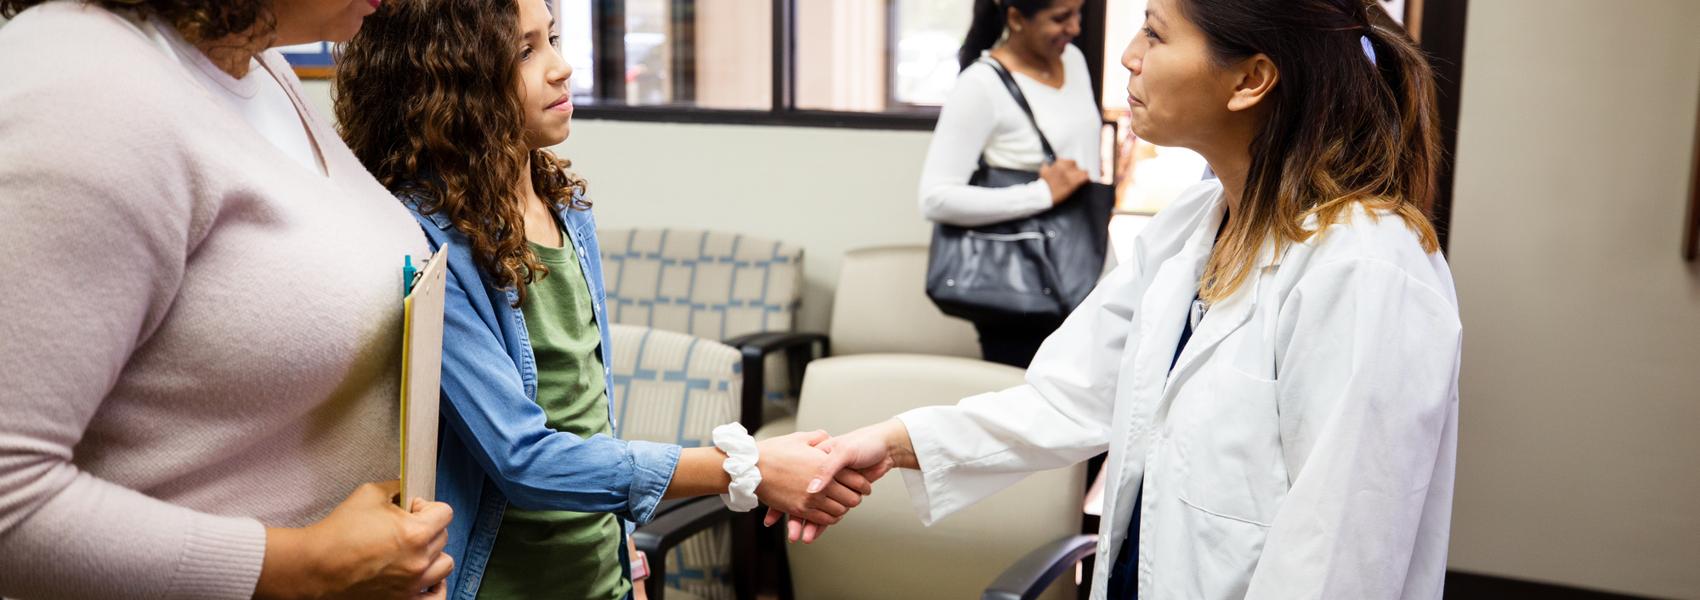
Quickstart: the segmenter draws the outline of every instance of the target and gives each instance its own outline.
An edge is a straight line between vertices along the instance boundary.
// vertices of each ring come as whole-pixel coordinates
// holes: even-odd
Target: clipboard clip
[[[421,276],[420,270],[414,266],[411,255],[404,255],[404,263],[402,271],[403,279],[403,293],[402,297],[405,298],[410,295],[413,288],[417,283]]]

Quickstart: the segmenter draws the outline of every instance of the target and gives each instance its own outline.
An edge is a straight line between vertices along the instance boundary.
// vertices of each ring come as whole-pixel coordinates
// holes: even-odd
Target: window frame
[[[582,119],[649,122],[928,131],[936,125],[938,108],[899,105],[880,113],[796,109],[793,83],[796,79],[795,49],[795,0],[772,0],[772,99],[769,110],[727,110],[675,105],[634,106],[622,104],[589,104],[580,107],[576,113]],[[1442,142],[1445,158],[1439,168],[1437,193],[1431,212],[1443,251],[1448,248],[1453,198],[1453,159],[1456,149],[1468,0],[1406,0],[1406,24],[1435,67]],[[596,63],[596,93],[601,96],[625,97],[624,0],[595,0],[592,5],[594,59]],[[1101,103],[1103,80],[1107,0],[1086,0],[1083,7],[1082,34],[1075,42],[1086,57],[1090,70],[1095,105]],[[669,0],[675,9],[694,0]],[[888,41],[886,59],[889,64],[892,42]]]
[[[686,104],[640,105],[595,102],[580,104],[575,115],[582,119],[651,122],[930,131],[936,124],[939,108],[895,102],[889,80],[886,92],[889,108],[883,112],[838,111],[796,108],[796,0],[772,0],[772,99],[768,109],[721,109],[697,107]],[[592,3],[593,39],[592,45],[596,63],[594,88],[597,98],[625,98],[625,0],[597,0]],[[1102,88],[1103,17],[1107,0],[1086,0],[1080,37],[1075,42],[1088,57],[1094,91]],[[693,5],[693,0],[670,0],[670,40],[676,57],[681,44],[694,44],[694,28],[685,26],[681,35],[679,22],[671,16],[680,14],[680,7]],[[674,60],[674,102],[687,102],[690,96],[681,96],[681,89],[694,92],[693,70]],[[885,62],[890,63],[896,40],[888,34]],[[895,2],[888,1],[887,29],[894,23]]]

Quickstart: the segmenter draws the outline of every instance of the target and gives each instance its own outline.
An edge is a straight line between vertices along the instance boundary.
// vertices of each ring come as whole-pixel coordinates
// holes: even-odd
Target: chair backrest
[[[1068,468],[1036,473],[1009,488],[928,527],[921,526],[900,473],[892,473],[877,483],[875,492],[813,545],[792,544],[788,548],[796,597],[822,600],[872,598],[976,598],[1004,570],[1034,548],[1079,532],[1085,473],[1084,464]],[[811,362],[806,373],[798,422],[799,430],[825,429],[836,434],[883,420],[906,410],[926,405],[953,404],[963,397],[1022,384],[1022,371],[1013,367],[953,357],[906,355],[859,355],[834,357]],[[1074,598],[1073,577],[1065,577],[1047,593],[1046,598]]]
[[[610,321],[684,333],[711,340],[724,340],[735,336],[764,331],[793,331],[801,293],[803,248],[770,239],[724,232],[682,229],[600,229],[598,235],[605,277]]]
[[[839,355],[874,353],[907,353],[981,358],[974,327],[966,321],[943,315],[925,294],[925,280],[928,251],[926,245],[864,248],[850,251],[844,257],[834,299],[830,330],[833,353]]]
[[[615,323],[610,325],[613,382],[612,407],[620,438],[677,444],[688,447],[712,445],[711,431],[716,426],[738,420],[741,385],[740,353],[736,349],[717,342],[679,333]]]
[[[732,347],[713,341],[675,332],[615,323],[610,326],[613,383],[612,398],[618,438],[677,444],[687,447],[712,446],[712,428],[738,419],[741,384],[740,353]],[[669,597],[726,600],[736,597],[728,576],[731,569],[731,529],[723,523],[693,535],[676,546],[667,558]]]

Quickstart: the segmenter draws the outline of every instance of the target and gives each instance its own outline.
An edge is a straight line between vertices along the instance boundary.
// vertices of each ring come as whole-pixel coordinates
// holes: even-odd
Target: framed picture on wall
[[[278,49],[293,67],[295,72],[300,79],[328,79],[332,77],[334,68],[334,59],[332,53],[332,44],[328,42],[315,42],[313,43],[279,47]]]

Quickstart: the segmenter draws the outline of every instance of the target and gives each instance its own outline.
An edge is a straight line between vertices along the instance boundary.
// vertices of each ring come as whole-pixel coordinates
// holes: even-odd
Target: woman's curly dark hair
[[[391,191],[417,198],[423,212],[444,214],[469,240],[475,261],[497,287],[515,286],[523,301],[525,285],[549,273],[527,246],[522,207],[512,185],[521,178],[529,154],[531,183],[539,195],[554,208],[587,209],[584,181],[568,170],[570,163],[545,149],[527,149],[514,43],[519,26],[515,1],[468,0],[386,0],[339,54],[334,105],[340,133],[364,166]]]
[[[82,0],[86,3],[115,11],[134,11],[156,17],[169,24],[187,41],[193,44],[231,39],[235,42],[244,43],[254,38],[235,40],[234,36],[246,34],[256,37],[271,35],[275,24],[271,12],[275,0],[220,0],[214,3],[203,0]],[[10,18],[33,6],[44,3],[49,0],[0,0],[0,16]]]

